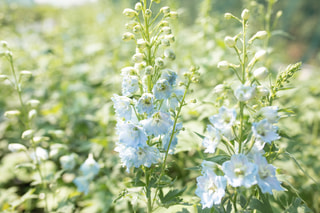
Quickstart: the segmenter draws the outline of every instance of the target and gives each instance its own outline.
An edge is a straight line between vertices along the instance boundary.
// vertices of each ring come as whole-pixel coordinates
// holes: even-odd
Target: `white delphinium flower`
[[[222,164],[222,169],[225,174],[225,176],[227,179],[229,184],[234,187],[244,186],[244,187],[248,188],[257,183],[256,176],[258,172],[258,166],[253,163],[249,162],[247,157],[243,154],[236,154],[231,156],[231,160],[227,161]]]
[[[225,189],[227,184],[227,180],[225,177],[221,176],[217,176],[213,171],[208,169],[205,172],[202,176],[197,177],[197,188],[195,192],[197,196],[201,198],[202,209],[203,208],[212,208],[213,204],[217,205],[221,203],[221,199],[225,196]]]
[[[240,85],[234,92],[235,97],[240,101],[245,102],[243,101],[247,101],[253,98],[255,94],[256,88],[255,86],[250,86]]]
[[[37,163],[41,163],[41,161],[47,160],[49,157],[47,150],[44,149],[40,147],[36,147],[36,150],[30,153],[30,157],[33,161]]]

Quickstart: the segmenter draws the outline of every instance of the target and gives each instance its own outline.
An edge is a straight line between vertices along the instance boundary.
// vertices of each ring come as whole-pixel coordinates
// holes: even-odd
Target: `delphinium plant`
[[[117,118],[116,132],[118,136],[115,151],[119,153],[120,158],[128,173],[133,173],[134,177],[129,187],[140,187],[139,195],[145,198],[147,212],[151,212],[159,207],[168,207],[181,202],[180,196],[184,190],[175,189],[167,191],[168,187],[172,187],[174,179],[166,174],[168,166],[168,156],[173,153],[177,144],[177,136],[183,127],[179,119],[183,106],[186,105],[186,94],[192,82],[196,82],[198,77],[198,69],[194,67],[184,74],[184,79],[180,81],[176,71],[170,69],[171,63],[176,57],[174,52],[170,47],[175,40],[172,30],[169,25],[169,20],[177,18],[177,13],[168,7],[163,7],[155,14],[152,9],[155,3],[159,4],[161,0],[142,0],[137,2],[134,9],[128,8],[122,12],[131,20],[126,25],[129,32],[124,33],[123,40],[136,42],[136,53],[132,56],[133,66],[126,67],[121,70],[122,80],[122,95],[116,95],[112,97]],[[118,199],[129,195],[127,188]]]
[[[214,90],[219,95],[218,112],[210,117],[206,132],[203,138],[202,144],[208,156],[201,164],[202,175],[197,178],[197,188],[195,193],[201,199],[200,203],[203,209],[208,208],[212,212],[254,212],[258,210],[262,212],[274,212],[270,202],[275,191],[286,191],[278,177],[278,171],[273,163],[283,152],[278,145],[281,135],[278,125],[279,120],[286,116],[285,111],[275,104],[275,100],[278,98],[279,92],[286,89],[286,84],[300,68],[301,63],[290,65],[284,70],[279,72],[276,79],[264,65],[267,51],[254,44],[256,40],[269,39],[267,31],[259,31],[251,35],[248,30],[250,23],[250,13],[249,9],[244,9],[240,18],[230,13],[225,14],[226,19],[234,20],[242,25],[242,31],[233,37],[229,36],[225,37],[225,45],[234,51],[237,60],[231,62],[225,61],[218,62],[218,67],[221,71],[232,70],[235,77],[232,81],[217,85]],[[279,208],[287,208],[283,206]]]
[[[25,195],[15,202],[11,203],[11,206],[6,210],[9,212],[14,211],[23,204],[30,199],[38,199],[43,201],[42,208],[43,206],[45,212],[49,212],[47,193],[49,189],[48,181],[43,164],[49,157],[48,151],[46,146],[48,138],[38,134],[36,125],[34,121],[38,113],[38,109],[40,101],[36,99],[25,100],[23,93],[23,83],[32,76],[32,72],[24,70],[18,73],[14,65],[13,55],[6,41],[1,41],[1,50],[0,54],[3,59],[8,62],[11,75],[0,75],[2,80],[10,83],[8,85],[12,87],[16,93],[12,98],[17,97],[20,105],[17,109],[13,109],[5,112],[4,115],[9,119],[17,120],[22,124],[23,128],[20,143],[9,143],[8,148],[11,152],[24,152],[27,159],[26,162],[17,165],[17,169],[24,168],[36,171],[37,176],[35,176],[31,187]]]

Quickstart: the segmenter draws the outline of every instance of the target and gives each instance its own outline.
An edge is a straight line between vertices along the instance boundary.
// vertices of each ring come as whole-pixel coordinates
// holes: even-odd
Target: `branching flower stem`
[[[26,116],[27,114],[27,110],[25,104],[22,99],[22,94],[20,82],[18,80],[14,66],[13,58],[11,54],[8,54],[7,58],[8,62],[9,60],[10,68],[14,81],[14,86],[18,94],[18,96],[22,111],[23,111],[23,117],[22,122],[26,129],[30,129],[31,127],[31,125],[29,121]],[[32,137],[31,138],[31,144],[33,151],[35,154],[35,162],[36,170],[39,174],[43,190],[46,190],[47,186],[46,182],[44,181],[44,177],[41,170],[40,163],[40,159],[38,159],[38,157],[36,153],[36,144]],[[45,195],[45,200],[44,198],[45,204],[45,213],[49,213],[49,211],[47,197],[46,192]]]

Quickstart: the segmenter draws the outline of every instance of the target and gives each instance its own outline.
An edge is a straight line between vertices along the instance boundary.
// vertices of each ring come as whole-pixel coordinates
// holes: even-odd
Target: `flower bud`
[[[219,94],[224,92],[224,90],[225,86],[222,84],[220,84],[216,86],[213,90],[214,93]]]
[[[142,70],[146,67],[146,63],[147,62],[143,61],[140,63],[135,63],[134,68],[137,70]]]
[[[137,33],[141,31],[141,26],[139,25],[135,25],[132,30],[134,33]]]
[[[147,18],[151,17],[152,13],[153,12],[149,9],[146,9],[145,12],[146,17],[149,17]]]
[[[258,95],[263,96],[265,96],[269,95],[269,92],[268,88],[267,88],[263,86],[257,86]]]
[[[161,39],[161,45],[166,47],[170,46],[170,41],[167,39]]]
[[[24,70],[20,72],[20,76],[23,76],[28,77],[32,76],[32,72],[25,70]]]
[[[229,67],[229,62],[225,61],[220,61],[217,66],[221,71],[226,71]]]
[[[138,15],[138,13],[134,10],[129,8],[125,8],[127,9],[124,9],[123,14],[128,17],[131,18],[132,18]]]
[[[153,72],[153,67],[151,66],[147,66],[145,69],[145,75],[151,75]]]
[[[253,71],[253,74],[256,79],[261,80],[265,79],[268,75],[268,69],[265,67],[261,67]]]
[[[142,10],[142,4],[139,2],[135,4],[135,10],[139,11]]]
[[[248,42],[249,44],[253,42],[255,39],[259,39],[262,40],[266,38],[267,38],[268,34],[266,31],[259,31],[253,36],[252,37]]]
[[[20,111],[16,110],[10,110],[12,111],[7,111],[4,113],[5,114],[3,115],[9,119],[11,119],[16,117],[20,115],[22,113]]]
[[[155,62],[156,66],[161,67],[159,68],[163,68],[165,64],[164,63],[163,59],[159,57],[155,59]]]
[[[164,15],[168,15],[170,12],[170,8],[167,6],[163,7],[160,9],[160,13],[161,11]]]
[[[16,152],[25,151],[28,149],[23,145],[18,143],[13,143],[8,145],[8,149],[12,152]]]
[[[122,39],[124,41],[129,41],[134,39],[135,37],[135,35],[133,33],[127,32],[123,34]]]
[[[167,59],[168,58],[172,60],[175,60],[176,56],[172,49],[167,49],[164,51],[164,55]]]
[[[32,108],[35,108],[39,106],[40,102],[41,101],[34,99],[32,99],[28,101],[27,104],[28,105]]]
[[[168,35],[168,34],[172,34],[172,31],[170,27],[163,27],[161,30],[162,32]]]
[[[163,27],[169,26],[169,22],[164,20],[160,22],[160,26]]]
[[[282,16],[283,12],[283,10],[282,12],[281,10],[276,13],[276,18],[280,18]]]
[[[29,120],[33,120],[36,116],[37,115],[37,111],[34,109],[33,109],[29,111],[28,116]]]
[[[2,48],[8,48],[8,43],[5,41],[0,41],[0,44]]]
[[[260,51],[256,52],[255,56],[253,57],[255,57],[257,61],[261,60],[265,57],[266,53],[266,51],[264,50],[258,50]]]
[[[243,20],[248,20],[250,16],[250,11],[248,9],[244,9],[242,12],[241,17]]]
[[[31,139],[34,133],[34,130],[29,129],[29,130],[24,131],[22,134],[21,138],[24,139]]]
[[[144,59],[144,54],[140,53],[137,53],[133,55],[132,59],[134,62],[135,63],[141,63]]]
[[[170,44],[171,43],[175,42],[175,38],[174,35],[170,34],[171,35],[165,35],[165,39],[169,40]]]
[[[0,81],[3,81],[8,79],[8,76],[6,75],[0,75]]]
[[[143,39],[138,39],[137,42],[137,47],[141,50],[145,49],[146,47],[147,42]]]
[[[226,46],[232,48],[236,45],[236,41],[233,37],[227,36],[226,36],[224,40]]]
[[[62,130],[53,130],[48,132],[58,138],[62,138],[65,134],[66,133]]]
[[[173,19],[177,19],[178,17],[178,13],[176,11],[172,11],[171,10],[170,15],[169,17]]]
[[[37,136],[33,137],[33,142],[37,144],[43,141],[49,141],[49,137],[40,136]]]
[[[224,18],[228,20],[232,18],[234,16],[230,13],[225,13],[224,16]]]

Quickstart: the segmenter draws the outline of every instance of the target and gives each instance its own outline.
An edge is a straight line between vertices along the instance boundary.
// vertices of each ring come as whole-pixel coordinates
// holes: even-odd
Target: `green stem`
[[[145,169],[145,175],[146,187],[145,185],[146,190],[147,204],[147,212],[150,213],[152,212],[152,205],[151,205],[152,203],[151,192],[149,184],[150,182],[150,174],[146,168]]]
[[[161,179],[164,174],[167,159],[170,148],[175,132],[176,125],[180,114],[181,112],[182,107],[183,107],[186,95],[187,92],[191,83],[191,82],[190,78],[187,84],[183,97],[181,101],[177,112],[175,117],[172,131],[169,142],[168,147],[165,154],[164,161],[163,161],[160,173],[158,180],[158,182],[162,180]],[[153,207],[158,191],[159,191],[159,187],[157,187],[152,204]]]
[[[243,125],[244,121],[243,116],[244,112],[243,114],[244,108],[244,102],[240,102],[240,127],[239,132],[240,130],[239,135],[239,153],[241,153],[242,149],[242,145],[243,129]]]
[[[22,108],[24,117],[23,118],[23,123],[27,129],[30,129],[31,128],[30,123],[26,116],[27,116],[27,110],[24,103],[22,99],[22,93],[20,84],[17,78],[13,62],[13,59],[11,55],[9,55],[9,61],[11,69],[12,75],[13,75],[15,88],[18,94],[19,99],[21,107]],[[46,190],[47,186],[42,173],[40,166],[40,161],[36,153],[36,148],[35,143],[33,140],[33,138],[31,138],[31,145],[33,150],[35,154],[35,158],[36,162],[35,163],[37,172],[39,173],[40,179],[42,184],[43,190]],[[48,213],[49,213],[47,198],[46,192],[45,195],[45,212]]]

